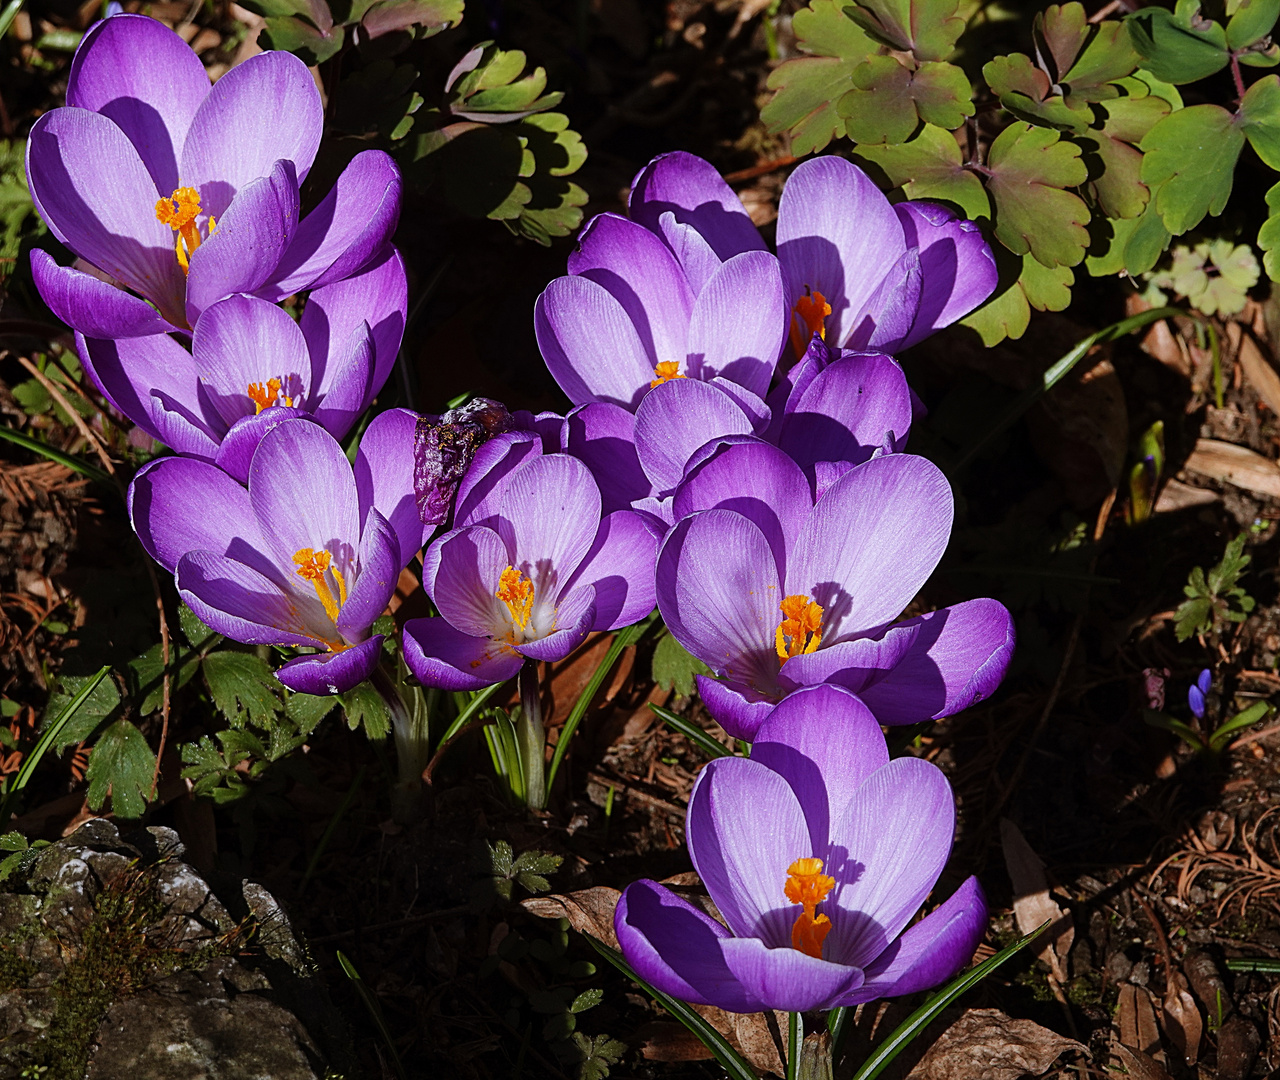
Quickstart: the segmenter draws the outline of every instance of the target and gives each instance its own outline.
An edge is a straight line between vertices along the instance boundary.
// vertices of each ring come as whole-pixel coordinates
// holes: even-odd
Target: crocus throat
[[[825,318],[833,312],[822,293],[815,291],[809,292],[806,285],[806,294],[798,299],[793,309],[790,327],[790,340],[796,357],[803,357],[814,334],[825,340]]]
[[[775,642],[777,655],[783,663],[794,656],[811,653],[817,649],[821,640],[821,622],[824,608],[804,595],[792,595],[783,599],[779,606],[784,618],[776,629]]]
[[[189,187],[177,187],[170,197],[160,199],[156,204],[155,212],[157,220],[175,231],[175,253],[184,273],[188,271],[190,257],[201,244],[202,239],[196,220],[201,212],[200,194],[196,189]],[[211,216],[208,221],[208,233],[212,233],[216,227],[216,220]]]
[[[519,571],[509,565],[501,572],[499,586],[495,595],[506,607],[511,617],[515,629],[521,632],[525,630],[531,616],[534,597],[533,584]]]
[[[655,368],[656,378],[649,383],[651,389],[668,381],[687,377],[678,371],[678,361],[664,361],[658,363]]]
[[[312,583],[319,599],[330,619],[336,623],[341,609],[347,598],[346,588],[343,576],[335,570],[332,575],[337,585],[338,595],[336,602],[328,580],[332,557],[329,551],[322,549],[317,551],[310,548],[301,548],[293,556],[293,561],[298,565],[297,574]]]
[[[792,904],[800,904],[804,907],[792,928],[792,947],[808,955],[821,960],[823,943],[832,926],[827,915],[815,915],[816,906],[825,899],[836,883],[832,877],[822,874],[823,860],[811,857],[796,860],[788,868],[788,876],[784,888],[785,895]]]
[[[248,384],[247,394],[255,406],[255,415],[268,408],[281,404],[292,407],[293,398],[282,392],[282,379],[272,378],[263,383]]]

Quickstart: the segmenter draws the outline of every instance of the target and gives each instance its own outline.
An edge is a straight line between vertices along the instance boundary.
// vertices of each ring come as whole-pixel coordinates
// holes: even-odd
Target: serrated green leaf
[[[960,0],[861,0],[856,5],[845,9],[846,14],[855,21],[876,41],[896,50],[913,53],[917,60],[942,61],[949,56],[965,26],[965,20],[956,15]]]
[[[161,709],[163,702],[163,678],[164,674],[163,651],[158,642],[141,655],[128,663],[132,693],[143,695],[137,706],[139,715],[146,716]],[[198,654],[182,648],[176,640],[170,640],[171,692],[187,684],[199,668],[201,658]]]
[[[654,683],[666,690],[674,689],[679,696],[688,697],[693,694],[696,674],[710,674],[710,669],[701,661],[689,653],[669,632],[659,638],[653,654],[651,673]]]
[[[193,649],[199,652],[206,652],[214,647],[222,640],[221,636],[203,623],[185,603],[180,603],[178,612],[180,625],[184,636]]]
[[[301,736],[308,736],[329,713],[335,708],[338,703],[335,697],[324,695],[316,695],[294,692],[286,692],[285,714],[294,725]]]
[[[60,753],[68,746],[87,740],[95,729],[121,705],[121,699],[117,685],[112,678],[107,677],[98,682],[94,689],[76,711],[73,717],[64,724],[54,745],[55,752]],[[45,710],[45,723],[61,715],[81,690],[93,680],[92,676],[64,676],[59,679],[57,692],[51,694]]]
[[[922,120],[952,130],[974,113],[969,82],[962,69],[952,64],[936,62],[923,62],[913,71],[892,57],[870,57],[854,71],[852,78],[855,87],[838,102],[838,111],[845,120],[847,135],[856,142],[896,144],[907,140]]]
[[[1241,130],[1260,158],[1272,169],[1280,171],[1280,76],[1273,74],[1263,77],[1249,87],[1240,103],[1237,121]]]
[[[1066,266],[1047,268],[1030,254],[1023,258],[1023,270],[1017,282],[1031,307],[1041,311],[1061,311],[1066,309],[1070,303],[1074,274],[1071,268]]]
[[[132,819],[140,817],[145,810],[155,766],[155,757],[143,736],[133,724],[122,718],[107,727],[93,746],[86,773],[89,784],[86,800],[91,809],[100,809],[109,793],[112,800],[112,812],[121,818]]]
[[[1089,175],[1078,146],[1060,139],[1057,132],[1016,121],[996,138],[989,151],[987,189],[996,206],[995,227],[996,237],[1017,255],[1029,252],[1047,266],[1075,265],[1082,260],[1089,240],[1085,227],[1091,216],[1082,199],[1062,189],[1083,184]]]
[[[1270,279],[1274,281],[1280,281],[1280,182],[1269,189],[1265,197],[1269,215],[1258,232],[1258,246],[1264,253],[1263,265]]]
[[[1232,50],[1242,50],[1254,44],[1270,34],[1280,14],[1280,0],[1242,0],[1241,4],[1230,18],[1226,27],[1226,43]]]
[[[578,1080],[605,1080],[610,1074],[610,1067],[621,1062],[625,1056],[627,1049],[626,1044],[619,1041],[606,1034],[592,1037],[576,1031],[571,1035],[571,1041],[578,1066]]]
[[[1223,27],[1215,22],[1204,20],[1194,26],[1188,13],[1176,14],[1163,8],[1152,6],[1143,8],[1127,16],[1125,21],[1133,46],[1142,58],[1142,66],[1160,79],[1179,85],[1198,81],[1222,69],[1229,62],[1230,56]]]
[[[53,405],[53,399],[45,387],[39,380],[32,378],[18,383],[12,387],[11,393],[18,404],[28,416],[41,415],[49,411]]]
[[[1085,131],[1093,117],[1086,104],[1072,108],[1061,93],[1055,92],[1049,77],[1024,54],[1015,53],[995,58],[983,66],[983,74],[993,92],[997,94],[1005,108],[1012,112],[1052,126],[1075,131]]]
[[[991,213],[990,203],[982,183],[974,173],[964,167],[960,148],[951,133],[934,125],[926,124],[917,137],[908,143],[892,146],[858,146],[858,156],[880,167],[887,175],[891,184],[902,189],[909,199],[935,199],[953,203],[971,220],[989,218]]]
[[[358,726],[364,729],[367,738],[373,741],[379,741],[387,736],[391,729],[391,719],[386,703],[379,693],[367,679],[351,690],[337,696],[343,707],[348,727],[354,731]]]
[[[1244,143],[1244,136],[1228,111],[1216,105],[1205,104],[1192,106],[1173,112],[1154,126],[1139,145],[1144,154],[1140,178],[1150,186],[1160,185],[1153,200],[1165,226],[1172,235],[1179,235],[1199,224],[1206,214],[1217,216],[1224,208],[1231,192],[1234,168]]]
[[[322,63],[338,53],[344,41],[345,31],[342,26],[336,26],[325,32],[299,18],[290,16],[267,18],[259,36],[259,42],[264,49],[272,49],[290,52],[310,66]]]
[[[206,683],[215,706],[233,727],[241,727],[247,722],[264,729],[269,728],[282,708],[280,684],[265,661],[255,654],[229,650],[220,650],[206,655],[202,667]]]

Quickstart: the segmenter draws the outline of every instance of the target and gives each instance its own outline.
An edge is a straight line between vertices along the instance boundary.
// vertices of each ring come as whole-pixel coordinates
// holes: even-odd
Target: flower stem
[[[803,1039],[803,1023],[799,1013],[793,1011],[788,1014],[788,1028],[786,1074],[786,1080],[798,1080]]]
[[[529,808],[540,810],[546,806],[545,759],[545,731],[542,718],[536,661],[527,660],[519,672],[518,681],[521,703],[521,713],[515,729],[521,764],[525,779],[526,801]]]
[[[429,730],[429,713],[421,688],[405,686],[402,680],[395,677],[380,663],[370,677],[370,681],[385,703],[390,714],[397,757],[397,779],[391,791],[392,818],[398,823],[408,824],[418,820],[424,812],[424,789],[422,774],[431,757]],[[411,695],[411,706],[405,703],[404,691]]]

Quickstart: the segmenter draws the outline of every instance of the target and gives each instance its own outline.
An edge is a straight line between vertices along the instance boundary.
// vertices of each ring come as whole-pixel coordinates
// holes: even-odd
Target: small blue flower
[[[1195,683],[1188,689],[1188,704],[1195,717],[1199,719],[1204,718],[1206,697],[1212,685],[1212,677],[1210,669],[1202,669]]]

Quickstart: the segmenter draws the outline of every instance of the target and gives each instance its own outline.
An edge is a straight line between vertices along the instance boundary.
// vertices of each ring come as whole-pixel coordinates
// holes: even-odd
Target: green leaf
[[[1242,50],[1254,44],[1270,34],[1280,14],[1280,0],[1243,0],[1228,22],[1226,29],[1226,43],[1232,50]]]
[[[221,650],[205,656],[202,668],[213,703],[233,727],[241,727],[247,722],[264,729],[271,727],[282,706],[279,683],[268,664],[256,654],[229,650]]]
[[[1136,218],[1141,214],[1150,198],[1150,190],[1141,182],[1142,154],[1130,144],[1107,135],[1104,131],[1090,131],[1078,139],[1086,152],[1085,162],[1090,171],[1090,191],[1105,216],[1114,219]]]
[[[1160,79],[1179,85],[1198,81],[1222,69],[1230,60],[1225,29],[1216,22],[1200,19],[1193,25],[1192,15],[1180,5],[1178,14],[1156,6],[1145,7],[1129,15],[1125,20],[1134,48],[1143,59],[1142,66]]]
[[[923,62],[913,71],[894,57],[869,57],[854,72],[852,78],[855,88],[844,95],[838,103],[838,112],[845,119],[847,135],[856,142],[897,144],[908,140],[922,120],[950,130],[961,125],[966,117],[974,114],[969,82],[962,69],[947,63]]]
[[[610,1074],[610,1068],[623,1060],[627,1051],[627,1045],[606,1034],[591,1036],[575,1031],[571,1037],[571,1043],[578,1068],[578,1080],[605,1080]]]
[[[1070,267],[1047,268],[1031,255],[1023,257],[1023,270],[1017,282],[1031,307],[1041,311],[1063,311],[1070,303],[1072,286],[1074,282],[1074,273]]]
[[[1081,95],[1090,96],[1090,91],[1129,76],[1138,66],[1139,58],[1133,47],[1131,38],[1123,22],[1107,20],[1095,25],[1093,35],[1071,65],[1058,81],[1070,87],[1069,100]],[[1080,4],[1062,5],[1063,12],[1070,7],[1083,10]],[[1047,9],[1043,17],[1048,20],[1052,7]]]
[[[140,817],[145,810],[155,766],[155,757],[145,738],[132,723],[122,717],[108,727],[93,746],[86,773],[89,784],[86,799],[91,809],[100,809],[109,793],[112,800],[112,812],[121,818],[132,819]]]
[[[1150,186],[1159,186],[1154,202],[1166,228],[1172,235],[1179,235],[1194,227],[1208,214],[1215,216],[1221,213],[1231,193],[1234,168],[1244,142],[1244,136],[1228,111],[1216,105],[1205,104],[1191,106],[1172,113],[1154,126],[1139,145],[1144,154],[1141,179]]]
[[[997,94],[1005,108],[1014,113],[1050,125],[1075,131],[1085,131],[1093,117],[1086,104],[1073,107],[1067,103],[1063,94],[1056,92],[1047,74],[1033,64],[1030,58],[1020,52],[995,58],[983,66],[983,74],[993,92]]]
[[[43,384],[38,380],[31,378],[18,383],[12,387],[11,393],[24,412],[29,416],[40,415],[49,411],[53,405],[53,399]]]
[[[193,649],[199,652],[206,652],[215,647],[222,640],[221,636],[203,623],[185,603],[180,603],[178,612],[180,625],[184,636]]]
[[[313,695],[295,692],[286,692],[285,714],[295,726],[299,734],[305,737],[311,734],[318,725],[338,704],[337,697],[322,695]]]
[[[1210,750],[1219,750],[1231,736],[1269,717],[1273,710],[1272,706],[1264,701],[1258,701],[1218,727],[1213,733],[1209,741]]]
[[[1091,218],[1084,202],[1062,188],[1084,184],[1088,174],[1079,147],[1061,139],[1057,132],[1017,121],[999,134],[989,150],[987,189],[996,206],[995,227],[996,237],[1017,255],[1029,252],[1047,266],[1074,265],[1081,261],[1090,238],[1084,227]]]
[[[413,27],[417,29],[417,38],[421,40],[432,36],[461,23],[464,10],[464,0],[382,0],[370,6],[362,21],[362,25],[369,37],[374,38]]]
[[[162,645],[158,642],[143,654],[128,663],[132,693],[144,695],[137,706],[139,715],[146,716],[161,709],[163,702],[163,685],[164,667]],[[186,685],[200,666],[200,655],[182,648],[177,641],[170,639],[170,654],[171,691]]]
[[[964,167],[960,148],[951,133],[935,125],[926,124],[918,136],[910,142],[890,147],[859,145],[857,156],[883,169],[893,187],[900,187],[909,199],[936,199],[953,203],[971,220],[990,217],[991,209],[987,194],[976,174]]]
[[[259,44],[265,49],[275,49],[292,53],[309,66],[313,66],[331,58],[341,49],[345,35],[343,26],[335,26],[325,33],[302,19],[290,16],[267,18],[259,36]]]
[[[992,347],[1006,338],[1017,339],[1027,330],[1030,318],[1030,307],[1023,288],[1015,280],[1006,288],[992,297],[984,305],[961,320],[961,324],[968,327],[978,333],[986,347]]]
[[[861,0],[853,7],[845,8],[845,12],[879,43],[900,51],[913,53],[917,60],[942,61],[954,51],[956,41],[965,28],[965,20],[956,15],[960,0]]]
[[[876,51],[874,43],[852,20],[843,14],[837,0],[811,0],[809,6],[795,13],[792,23],[799,47],[812,55],[785,62],[770,74],[767,85],[774,95],[761,110],[761,118],[770,134],[790,132],[793,155],[798,157],[824,149],[832,139],[843,133],[845,123],[838,114],[837,103],[853,87],[852,74],[865,59]]]
[[[352,730],[363,726],[366,737],[373,741],[380,741],[388,735],[391,729],[391,717],[385,701],[370,681],[366,680],[350,690],[337,696],[343,707],[348,727]]]
[[[1261,159],[1272,169],[1280,171],[1280,76],[1273,74],[1263,77],[1249,87],[1241,101],[1238,117],[1240,128]]]
[[[596,988],[591,988],[577,995],[569,1006],[569,1011],[575,1014],[580,1014],[599,1004],[603,998],[603,990]]]
[[[61,729],[54,744],[55,752],[60,753],[65,747],[87,740],[103,720],[112,715],[122,702],[115,681],[108,677],[99,679],[97,675],[85,677],[77,676],[64,676],[59,679],[58,690],[50,696],[45,713],[45,725],[48,726],[53,718],[58,717],[70,706],[86,686],[94,684],[92,690]]]
[[[655,648],[652,661],[651,674],[655,683],[664,690],[674,689],[677,694],[686,698],[692,695],[695,685],[695,674],[710,674],[710,668],[691,654],[668,632],[660,637]]]
[[[1280,225],[1280,182],[1268,189],[1265,197],[1269,215],[1258,232],[1258,246],[1264,253],[1263,263],[1270,280],[1280,281]]]
[[[700,727],[683,717],[650,702],[649,708],[670,727],[687,738],[696,745],[710,758],[732,756],[732,751],[716,740]]]

